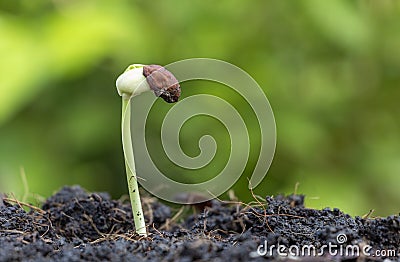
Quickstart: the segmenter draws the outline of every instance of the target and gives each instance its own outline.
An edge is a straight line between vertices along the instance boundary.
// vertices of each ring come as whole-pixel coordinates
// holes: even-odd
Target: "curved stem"
[[[133,149],[131,135],[131,128],[130,123],[131,115],[130,98],[122,96],[122,117],[121,126],[122,136],[122,140],[126,170],[127,179],[132,209],[135,227],[137,233],[143,236],[147,236],[146,227],[140,198],[135,167]]]

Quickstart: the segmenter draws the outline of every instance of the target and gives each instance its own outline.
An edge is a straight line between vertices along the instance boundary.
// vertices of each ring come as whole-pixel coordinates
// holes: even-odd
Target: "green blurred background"
[[[0,2],[0,191],[14,193],[18,198],[25,194],[19,167],[24,166],[30,192],[46,197],[65,184],[79,184],[90,190],[109,191],[116,198],[127,192],[120,138],[120,98],[115,91],[115,78],[131,63],[166,64],[182,59],[197,57],[217,58],[233,63],[248,72],[262,87],[269,99],[275,114],[278,135],[276,155],[267,177],[255,191],[257,195],[291,193],[299,181],[298,192],[307,195],[306,204],[310,207],[338,207],[354,215],[362,215],[375,208],[375,215],[398,214],[400,202],[400,2],[394,0],[364,1],[323,1],[315,0],[293,1],[241,1],[237,0],[207,1],[132,1],[14,0]],[[213,119],[194,120],[186,124],[181,133],[183,148],[189,155],[197,155],[198,134],[211,133],[217,138],[219,150],[226,152],[230,143],[222,125]],[[183,97],[198,93],[215,92],[214,84],[194,83],[182,84]],[[234,188],[237,195],[245,201],[251,200],[245,176]],[[250,111],[247,125],[253,134],[252,145],[257,145],[257,123]],[[249,110],[228,91],[217,94],[237,105],[238,109]],[[253,151],[244,175],[250,175],[259,153]],[[218,153],[210,172],[223,165],[227,158]],[[160,102],[160,113],[171,106]],[[170,163],[161,160],[165,170]],[[163,118],[154,113],[154,118]]]

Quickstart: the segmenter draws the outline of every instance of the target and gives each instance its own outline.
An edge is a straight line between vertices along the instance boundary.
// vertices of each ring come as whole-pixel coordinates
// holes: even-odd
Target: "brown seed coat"
[[[165,101],[169,103],[173,103],[177,102],[179,98],[181,93],[180,86],[178,81],[173,74],[163,67],[159,65],[148,65],[143,67],[143,74],[146,78],[147,81],[150,87],[153,91],[157,97],[162,97]]]

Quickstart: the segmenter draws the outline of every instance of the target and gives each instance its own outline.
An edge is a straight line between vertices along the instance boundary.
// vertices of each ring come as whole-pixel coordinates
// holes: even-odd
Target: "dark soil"
[[[304,208],[304,196],[299,195],[268,197],[262,203],[257,201],[251,206],[214,201],[202,211],[189,215],[174,210],[152,198],[142,198],[150,233],[148,238],[141,238],[133,233],[132,216],[129,204],[114,200],[104,193],[88,193],[79,187],[65,187],[46,201],[41,209],[27,206],[26,204],[4,197],[0,197],[0,261],[235,261],[263,261],[267,260],[296,261],[400,261],[400,217],[396,215],[385,218],[365,219],[358,217],[353,218],[337,209],[316,210]],[[307,245],[313,245],[320,254],[310,257],[296,256],[296,246],[300,250]],[[349,245],[360,250],[360,254],[343,252]],[[272,252],[264,252],[265,243]],[[347,237],[347,241],[343,242],[338,235]],[[363,247],[371,256],[362,254]],[[260,250],[261,256],[257,253],[257,249],[261,245]],[[331,244],[331,250],[323,247]],[[382,254],[386,252],[386,256],[372,256]],[[186,211],[194,210],[186,206]],[[280,249],[271,246],[281,245]]]

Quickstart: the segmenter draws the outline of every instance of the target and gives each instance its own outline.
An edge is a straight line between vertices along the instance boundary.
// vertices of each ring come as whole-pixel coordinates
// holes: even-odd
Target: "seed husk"
[[[159,65],[147,65],[143,67],[143,75],[145,76],[150,88],[158,98],[159,96],[169,103],[173,103],[177,102],[179,98],[181,93],[180,86],[178,81],[172,73],[163,67]]]

